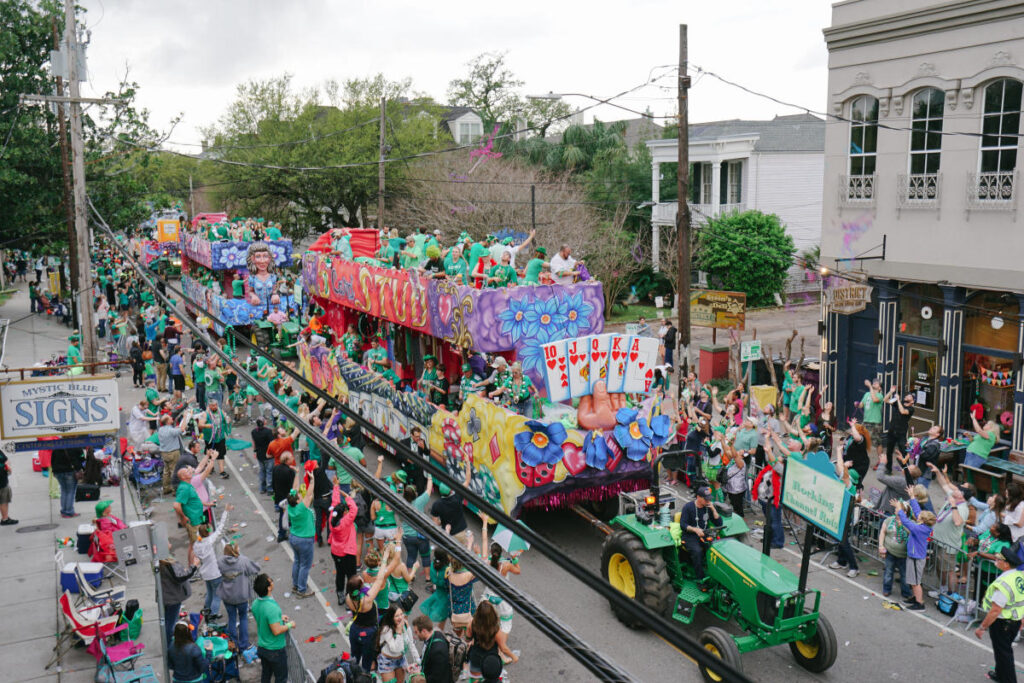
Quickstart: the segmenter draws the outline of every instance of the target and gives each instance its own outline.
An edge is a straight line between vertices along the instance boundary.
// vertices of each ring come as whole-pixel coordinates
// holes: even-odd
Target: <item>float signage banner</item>
[[[836,539],[842,541],[845,532],[847,516],[850,506],[851,495],[842,482],[837,477],[832,464],[823,452],[807,454],[806,459],[793,457],[787,459],[782,495],[782,504]]]
[[[25,440],[48,436],[68,437],[78,435],[116,432],[119,428],[119,398],[117,382],[111,374],[71,378],[53,378],[13,381],[0,385],[0,437],[6,440]]]

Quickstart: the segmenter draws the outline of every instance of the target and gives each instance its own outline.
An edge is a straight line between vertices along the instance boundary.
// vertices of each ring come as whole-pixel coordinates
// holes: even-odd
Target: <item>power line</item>
[[[330,453],[335,463],[345,469],[366,488],[408,519],[417,521],[419,530],[467,566],[486,584],[504,597],[530,621],[585,667],[604,681],[633,681],[631,676],[588,646],[539,604],[513,587],[467,549],[441,530],[394,491],[338,453],[337,446],[293,412],[272,392],[249,375],[247,371],[209,339],[207,333],[184,315],[182,322],[197,336],[208,341],[211,350],[240,376],[249,379],[253,387],[324,451]],[[431,472],[461,496],[516,533],[563,570],[631,616],[656,629],[666,641],[690,655],[699,665],[735,681],[750,681],[729,663],[710,653],[691,637],[678,629],[676,623],[619,592],[590,570],[577,563],[536,532],[515,520],[452,477],[446,470],[436,469]],[[306,391],[324,400],[385,443],[401,458],[415,461],[418,457],[403,444],[327,394],[280,361],[268,358],[277,368],[302,385]],[[118,243],[113,232],[90,201],[92,211],[117,248],[133,266],[145,284],[167,305],[173,307],[168,297],[152,283],[155,278],[182,298],[182,302],[206,314],[229,329],[247,349],[258,351],[248,340],[164,279],[147,274],[134,256]]]
[[[197,155],[165,149],[157,148],[108,133],[107,138],[154,153],[159,152],[205,161],[227,165],[293,172],[318,172],[380,165],[380,160],[321,166],[286,166],[275,164],[237,161]],[[437,150],[387,158],[383,163],[391,163],[435,156],[452,152],[478,148],[475,144],[457,145]],[[650,84],[645,82],[605,99],[598,100],[596,103],[568,114],[550,119],[544,122],[548,125],[568,118],[602,105]],[[521,129],[494,136],[491,140],[496,140],[516,136],[540,128],[538,123]],[[657,78],[665,78],[665,74]]]
[[[806,113],[841,122],[863,124],[872,126],[882,129],[903,132],[921,133],[975,138],[1004,138],[1009,137],[1020,138],[1024,137],[1024,133],[1001,133],[988,134],[980,132],[956,131],[938,131],[922,128],[896,126],[875,121],[859,121],[839,115],[815,110],[805,106],[785,101],[768,94],[727,79],[713,72],[708,71],[697,65],[693,65],[699,74],[711,76],[723,83],[739,89],[752,95],[763,98],[783,106],[800,110]]]
[[[203,147],[206,153],[214,150],[257,149],[282,147],[299,145],[322,140],[337,136],[368,125],[378,123],[376,118],[353,125],[344,129],[323,134],[317,134],[303,139],[276,143],[262,143],[247,145],[205,145],[205,143],[192,143],[164,140],[162,143],[186,146],[196,146]]]

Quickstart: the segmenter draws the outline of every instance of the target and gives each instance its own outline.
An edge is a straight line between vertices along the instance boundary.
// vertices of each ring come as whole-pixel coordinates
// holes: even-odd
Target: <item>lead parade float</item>
[[[300,374],[396,439],[405,439],[416,425],[427,435],[433,461],[460,480],[468,463],[472,470],[470,489],[514,517],[526,510],[565,508],[587,501],[615,506],[619,493],[645,489],[650,481],[652,457],[669,436],[669,417],[660,414],[660,400],[646,395],[659,344],[654,339],[605,334],[602,284],[593,280],[565,285],[538,285],[477,289],[442,279],[429,279],[414,269],[390,268],[375,259],[380,235],[373,230],[350,230],[351,258],[332,250],[330,233],[324,235],[302,257],[303,289],[320,311],[319,319],[332,333],[298,345]],[[438,376],[458,388],[463,366],[477,353],[518,361],[541,395],[531,418],[471,392],[456,410],[442,401],[432,402],[415,388],[428,359],[439,365]],[[362,342],[350,355],[343,345],[324,343],[328,336],[339,339],[354,329]],[[376,360],[368,363],[364,351],[371,346],[380,346]]]

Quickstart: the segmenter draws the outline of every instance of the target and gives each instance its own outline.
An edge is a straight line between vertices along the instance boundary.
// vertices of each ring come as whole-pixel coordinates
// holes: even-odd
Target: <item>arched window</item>
[[[876,166],[878,119],[878,99],[866,95],[858,97],[851,101],[850,116],[849,175],[845,200],[855,203],[873,200],[874,175]]]
[[[985,87],[979,182],[979,200],[1010,200],[1013,195],[1013,174],[1016,169],[1019,138],[1022,95],[1022,82],[1012,79],[1001,79],[991,83]]]
[[[850,145],[850,174],[855,176],[870,175],[875,172],[877,145],[878,99],[868,96],[860,96],[852,101],[850,116],[851,122]]]

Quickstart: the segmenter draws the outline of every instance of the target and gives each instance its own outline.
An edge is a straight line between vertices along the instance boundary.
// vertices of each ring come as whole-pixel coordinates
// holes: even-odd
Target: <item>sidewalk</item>
[[[63,658],[61,671],[44,669],[64,620],[57,608],[59,577],[54,561],[57,538],[76,537],[77,525],[91,522],[95,503],[77,503],[80,518],[61,519],[58,501],[49,499],[49,479],[31,470],[32,452],[11,457],[13,498],[10,515],[21,522],[16,526],[0,527],[0,539],[9,538],[0,561],[0,586],[8,597],[7,606],[25,616],[0,623],[0,665],[4,680],[27,680],[93,681],[96,660],[80,648]],[[217,519],[226,504],[233,503],[236,509],[229,515],[228,526],[238,526],[223,537],[236,542],[241,551],[279,581],[275,597],[296,625],[293,636],[309,671],[317,671],[349,646],[334,609],[334,571],[330,553],[318,548],[309,582],[318,595],[302,601],[289,593],[292,558],[290,545],[276,542],[276,513],[269,498],[256,493],[256,464],[251,449],[244,453],[229,451],[226,469],[232,478],[224,480],[214,474],[211,479],[218,490]],[[11,368],[28,367],[66,349],[70,329],[38,314],[11,325],[4,365]],[[159,678],[163,679],[154,576],[147,562],[129,567],[128,598],[138,599],[144,614],[144,626],[139,641],[145,643],[147,654],[139,663],[152,665]],[[164,527],[173,555],[184,563],[187,547],[184,532],[178,528],[172,498],[147,495],[145,507],[139,503],[134,487],[125,481],[126,522],[144,518]],[[123,425],[133,405],[144,397],[144,391],[131,387],[131,373],[123,370],[118,382]],[[27,284],[19,283],[19,292],[0,308],[0,316],[16,320],[28,314]],[[192,582],[192,596],[183,606],[192,613],[201,610],[207,589],[202,581]],[[112,499],[114,515],[122,516],[118,488],[103,487],[100,499]],[[259,663],[241,666],[241,681],[259,681]],[[299,652],[291,648],[289,656],[293,677],[298,681]],[[236,425],[234,436],[247,441],[252,425]],[[72,548],[64,548],[65,562],[87,560]],[[256,642],[256,628],[250,612],[249,631],[251,642]],[[41,524],[46,527],[32,531],[26,529]]]
[[[72,650],[48,670],[44,668],[53,655],[55,637],[65,626],[57,602],[61,589],[56,562],[57,538],[76,538],[77,526],[93,520],[95,502],[76,502],[77,519],[62,519],[59,513],[59,501],[50,497],[50,479],[31,469],[32,451],[10,457],[13,498],[9,512],[20,524],[0,528],[0,593],[4,596],[5,612],[11,617],[0,622],[0,668],[6,680],[54,680],[86,683],[94,680],[96,661],[83,649]],[[35,315],[13,323],[8,334],[5,361],[6,367],[28,367],[39,360],[66,349],[69,329],[48,317]],[[128,567],[128,598],[137,599],[143,612],[144,626],[139,640],[147,645],[146,654],[138,665],[149,664],[162,677],[154,578],[147,563]],[[19,292],[0,307],[0,316],[15,321],[29,313],[27,286],[19,282]],[[113,500],[114,515],[122,516],[117,488],[104,487],[100,498]],[[74,547],[63,548],[64,562],[88,560],[86,555],[78,555]],[[130,493],[126,490],[127,522],[138,519]]]

